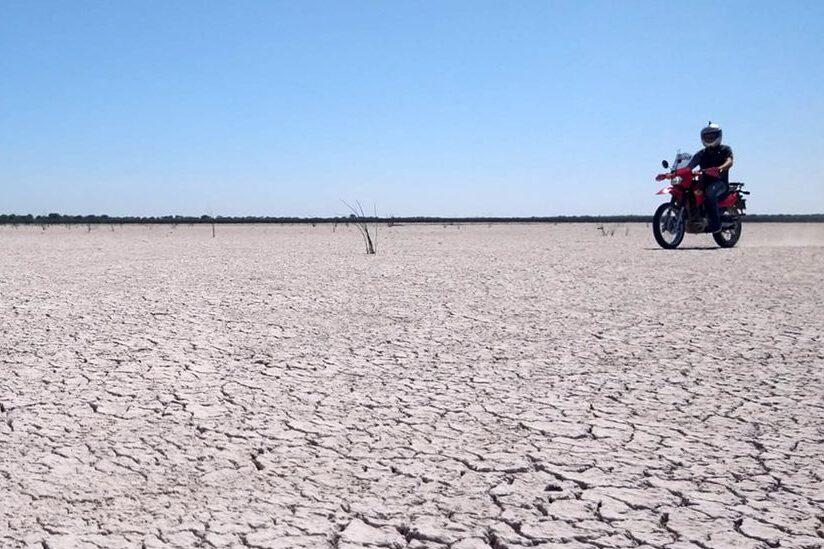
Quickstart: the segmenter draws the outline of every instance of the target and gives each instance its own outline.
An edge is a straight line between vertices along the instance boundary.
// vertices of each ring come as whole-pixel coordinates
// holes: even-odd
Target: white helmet
[[[701,130],[701,138],[702,142],[705,147],[714,147],[721,144],[722,134],[722,130],[720,126],[711,122],[709,122],[707,126]]]

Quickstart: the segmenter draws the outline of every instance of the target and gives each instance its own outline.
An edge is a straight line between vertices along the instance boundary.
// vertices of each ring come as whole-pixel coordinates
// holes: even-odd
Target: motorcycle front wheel
[[[734,216],[734,220],[728,225],[722,223],[722,230],[717,233],[713,233],[713,238],[718,245],[723,248],[730,248],[734,247],[740,238],[742,231],[742,224],[740,216],[733,209],[728,209],[727,212],[729,216]]]
[[[683,208],[672,203],[666,203],[659,206],[654,214],[653,223],[653,234],[657,243],[664,249],[674,249],[678,247],[684,238],[685,233],[684,212]]]

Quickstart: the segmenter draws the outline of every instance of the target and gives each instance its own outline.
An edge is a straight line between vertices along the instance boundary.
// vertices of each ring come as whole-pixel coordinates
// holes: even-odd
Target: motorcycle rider
[[[698,166],[705,172],[702,177],[708,221],[707,232],[715,233],[721,231],[721,219],[718,201],[729,189],[729,171],[734,162],[732,149],[728,146],[721,144],[722,136],[722,130],[719,125],[710,122],[701,131],[701,138],[704,148],[700,150],[692,157],[689,166],[692,169]]]

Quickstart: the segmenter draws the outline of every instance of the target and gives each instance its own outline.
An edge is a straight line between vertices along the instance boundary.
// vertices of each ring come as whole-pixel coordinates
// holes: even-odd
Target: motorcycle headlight
[[[683,179],[681,176],[677,176],[673,178],[672,181],[674,185],[677,185],[682,183]]]

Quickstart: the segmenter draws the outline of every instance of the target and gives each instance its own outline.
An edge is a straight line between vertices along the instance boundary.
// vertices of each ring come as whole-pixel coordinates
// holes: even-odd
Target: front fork
[[[674,215],[665,217],[663,220],[663,225],[660,230],[672,233],[676,233],[685,222],[685,208],[676,201],[674,196],[671,201],[672,208],[675,213]]]

